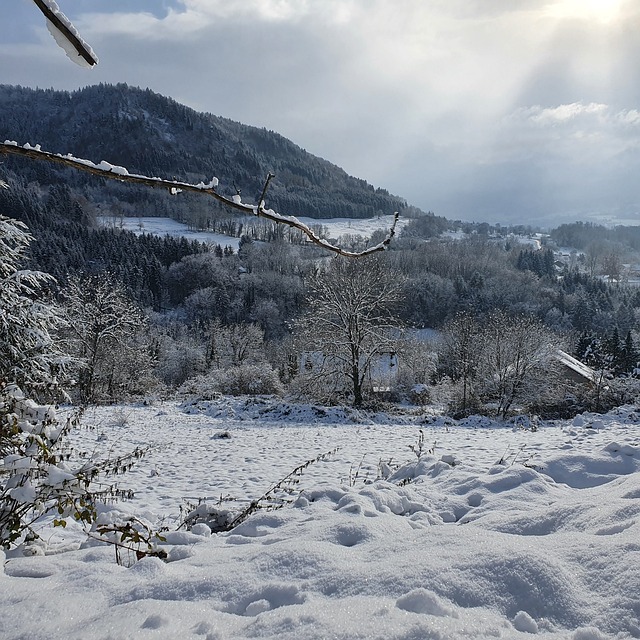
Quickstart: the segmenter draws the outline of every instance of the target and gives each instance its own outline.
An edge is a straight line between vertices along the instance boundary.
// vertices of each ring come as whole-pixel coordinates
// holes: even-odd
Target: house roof
[[[593,383],[597,382],[597,374],[592,368],[580,361],[574,357],[559,349],[557,349],[556,356],[557,360],[565,366],[586,380]]]

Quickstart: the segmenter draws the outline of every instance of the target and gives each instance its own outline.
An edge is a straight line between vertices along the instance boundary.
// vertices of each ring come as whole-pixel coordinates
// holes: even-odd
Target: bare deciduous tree
[[[602,274],[607,276],[610,282],[619,282],[621,278],[623,270],[623,266],[622,261],[618,252],[613,249],[601,257],[601,268]]]
[[[394,308],[400,299],[402,288],[402,278],[390,270],[385,262],[377,256],[358,261],[348,261],[338,257],[333,259],[326,270],[321,271],[309,281],[309,308],[299,328],[304,335],[305,346],[308,351],[317,354],[307,375],[311,378],[315,375],[332,380],[337,383],[348,382],[355,407],[363,404],[367,379],[376,358],[394,348],[392,332],[400,324],[394,314]]]
[[[516,404],[527,404],[535,400],[543,388],[549,387],[557,363],[555,357],[560,342],[557,336],[533,316],[510,316],[502,312],[494,312],[481,321],[468,313],[458,315],[444,333],[441,355],[441,371],[461,385],[461,397],[456,408],[463,414],[475,409],[480,403],[497,415],[505,418]]]
[[[64,290],[65,308],[68,324],[67,344],[70,352],[81,361],[78,383],[82,401],[93,402],[101,396],[117,398],[121,379],[141,375],[150,363],[142,364],[148,359],[139,340],[135,339],[136,334],[144,327],[145,319],[139,308],[132,302],[118,283],[106,275],[83,278],[71,278]]]
[[[476,318],[468,312],[463,312],[456,316],[443,333],[440,356],[440,371],[451,378],[455,382],[459,382],[461,395],[457,409],[463,414],[467,413],[474,395],[477,381],[476,374],[479,362],[481,347],[480,332]]]
[[[496,407],[496,414],[505,418],[515,403],[528,400],[542,386],[548,386],[554,372],[555,354],[559,347],[559,339],[537,319],[530,316],[508,316],[501,312],[495,312],[489,316],[481,332],[482,347],[478,369],[482,386],[481,390],[485,400],[494,400]]]
[[[264,333],[259,326],[253,323],[246,323],[223,325],[217,319],[206,329],[208,333],[206,359],[207,366],[219,369],[227,367],[235,367],[247,364],[256,364],[264,362]]]

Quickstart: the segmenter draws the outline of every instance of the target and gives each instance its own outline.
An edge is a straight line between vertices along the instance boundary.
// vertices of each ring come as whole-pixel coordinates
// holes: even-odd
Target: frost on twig
[[[84,41],[77,30],[72,23],[59,8],[55,0],[32,0],[45,16],[47,23],[47,28],[57,43],[65,52],[67,56],[75,63],[82,67],[91,68],[98,63],[98,59],[96,55],[89,44]]]
[[[394,236],[399,214],[395,212],[393,223],[386,236],[381,242],[360,252],[348,251],[336,246],[321,238],[307,225],[294,216],[286,216],[266,208],[264,199],[270,182],[275,175],[268,173],[258,205],[243,203],[238,192],[229,198],[217,191],[218,179],[214,177],[210,182],[194,184],[131,173],[124,167],[112,165],[104,160],[97,164],[85,159],[77,158],[70,154],[62,155],[44,151],[38,145],[32,146],[28,143],[20,147],[16,142],[8,140],[0,144],[0,154],[10,154],[33,159],[41,159],[61,164],[108,179],[166,189],[174,195],[184,192],[192,192],[209,195],[230,208],[297,229],[307,236],[310,241],[324,249],[345,257],[361,257],[386,250]]]

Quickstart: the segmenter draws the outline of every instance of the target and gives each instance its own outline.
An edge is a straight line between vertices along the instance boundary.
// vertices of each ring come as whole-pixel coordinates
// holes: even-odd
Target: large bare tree
[[[402,295],[402,278],[390,269],[381,256],[370,256],[360,261],[346,260],[340,257],[333,258],[327,268],[319,271],[309,282],[308,310],[299,326],[308,353],[314,354],[307,377],[334,381],[336,389],[343,383],[350,388],[354,406],[362,405],[371,368],[382,354],[394,348],[393,331],[397,329],[400,323],[395,316],[394,309]]]
[[[560,344],[559,338],[539,320],[531,316],[511,316],[499,311],[491,314],[483,324],[481,335],[482,347],[478,369],[478,373],[481,379],[481,390],[486,399],[495,403],[497,416],[505,418],[516,403],[530,401],[552,382],[557,367],[556,354]]]
[[[493,410],[498,417],[506,418],[514,406],[534,404],[553,379],[557,368],[556,354],[561,342],[557,335],[534,317],[521,315],[511,316],[499,310],[481,319],[466,313],[459,314],[445,329],[440,353],[441,371],[460,384],[460,396],[457,408],[463,415],[476,408],[479,402]]]

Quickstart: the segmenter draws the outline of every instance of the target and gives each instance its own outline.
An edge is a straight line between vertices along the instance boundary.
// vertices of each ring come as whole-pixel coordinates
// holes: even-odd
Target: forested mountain
[[[405,201],[348,174],[333,164],[310,154],[279,134],[208,114],[199,113],[157,93],[120,84],[114,86],[101,84],[72,92],[33,89],[0,84],[0,139],[40,145],[46,150],[124,166],[136,173],[193,182],[208,181],[215,175],[220,181],[221,192],[232,194],[239,188],[246,203],[259,198],[265,177],[269,171],[276,173],[268,194],[268,205],[282,214],[329,218],[334,217],[366,218],[407,208]],[[64,181],[74,189],[80,189],[94,202],[107,204],[119,201],[135,204],[135,215],[165,215],[185,219],[186,214],[176,209],[191,207],[193,200],[187,197],[172,200],[164,193],[150,194],[148,189],[123,187],[66,169],[37,163],[19,163],[17,159],[7,160],[8,168],[16,168],[29,181],[36,181],[43,185]]]

